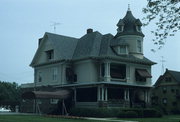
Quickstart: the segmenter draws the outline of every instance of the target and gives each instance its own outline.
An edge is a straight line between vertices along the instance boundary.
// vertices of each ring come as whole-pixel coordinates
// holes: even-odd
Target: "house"
[[[162,110],[163,108],[164,112],[171,113],[175,113],[180,112],[180,72],[176,71],[174,71],[166,69],[166,72],[161,76],[158,79],[154,85],[154,87],[152,91],[152,104],[155,106],[159,106]]]
[[[142,24],[140,20],[135,18],[129,8],[124,18],[119,20],[117,24],[117,33],[115,36],[111,34],[106,34],[104,35],[97,31],[93,31],[93,29],[87,29],[87,33],[80,38],[75,38],[46,32],[43,37],[44,38],[39,39],[39,46],[31,63],[30,66],[34,68],[34,83],[28,84],[23,84],[22,86],[25,91],[35,90],[38,91],[54,92],[60,90],[67,90],[71,93],[69,100],[72,106],[77,107],[144,107],[149,105],[150,101],[150,95],[149,91],[151,87],[151,66],[155,64],[155,63],[145,57],[143,53],[143,41],[144,35],[141,29]],[[43,103],[42,100],[40,103],[42,108]],[[28,105],[34,105],[31,101]],[[23,104],[25,108],[26,101]]]

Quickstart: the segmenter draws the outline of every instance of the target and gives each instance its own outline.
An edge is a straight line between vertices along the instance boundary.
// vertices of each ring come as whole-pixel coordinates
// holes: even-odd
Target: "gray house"
[[[115,36],[111,34],[106,34],[104,35],[97,31],[93,31],[93,29],[87,29],[87,33],[80,38],[75,38],[46,32],[43,37],[44,38],[39,39],[39,46],[31,63],[30,66],[34,68],[34,83],[28,84],[23,84],[22,87],[25,91],[33,90],[40,91],[55,91],[66,90],[70,91],[70,99],[68,99],[74,107],[140,107],[144,107],[148,105],[150,101],[149,91],[151,87],[151,66],[155,63],[146,58],[143,54],[143,39],[144,35],[141,30],[142,22],[133,16],[130,10],[128,10],[124,18],[119,20],[117,24],[117,33]],[[42,108],[42,100],[40,103]],[[24,100],[24,105],[27,103]],[[53,101],[51,98],[50,103]]]

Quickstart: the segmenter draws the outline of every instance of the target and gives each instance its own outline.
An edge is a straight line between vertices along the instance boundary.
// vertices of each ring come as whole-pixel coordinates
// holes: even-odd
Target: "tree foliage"
[[[159,45],[159,50],[165,43],[165,41],[168,36],[174,36],[175,33],[180,30],[180,0],[147,0],[148,2],[148,3],[146,7],[147,8],[143,8],[143,13],[147,14],[146,15],[146,17],[144,17],[145,22],[144,24],[145,26],[149,24],[152,20],[157,19],[159,20],[155,20],[157,25],[155,30],[151,31],[154,35],[155,37],[153,40],[153,41],[155,45]]]
[[[21,90],[17,83],[13,82],[14,83],[5,82],[1,82],[0,80],[0,103],[1,105],[6,104],[15,104],[19,103],[21,99],[20,94],[21,94]]]

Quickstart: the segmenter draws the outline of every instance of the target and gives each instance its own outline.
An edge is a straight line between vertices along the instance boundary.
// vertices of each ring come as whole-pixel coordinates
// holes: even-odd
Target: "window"
[[[50,60],[54,59],[54,50],[48,50],[50,51],[46,51],[47,59],[48,60]]]
[[[126,46],[120,46],[119,50],[119,54],[126,54],[127,53],[126,48]]]
[[[73,68],[69,67],[67,67],[66,70],[66,81],[73,82],[71,81],[76,82],[77,80],[77,76],[74,72]]]
[[[166,93],[167,91],[167,87],[163,87],[163,93]]]
[[[112,78],[123,79],[127,78],[126,77],[126,65],[120,64],[111,64],[110,69],[110,74]]]
[[[104,77],[105,73],[105,65],[106,64],[102,63],[100,69],[101,67],[101,77]]]
[[[50,103],[53,104],[57,104],[59,100],[60,99],[50,99]]]
[[[58,72],[57,68],[53,68],[52,70],[53,74],[52,77],[53,81],[56,81],[57,79]]]
[[[124,28],[124,26],[122,24],[118,29],[119,32],[123,32]]]
[[[165,106],[167,103],[167,98],[163,98],[162,101]]]
[[[38,82],[42,82],[42,72],[38,72]]]
[[[167,82],[171,82],[171,77],[166,77],[165,80]]]
[[[140,40],[137,40],[137,51],[141,53],[142,51],[142,45]]]
[[[136,26],[136,30],[139,32],[141,32],[141,26]]]
[[[136,69],[135,71],[135,75],[136,81],[141,81],[146,82],[147,77],[148,78],[151,78],[152,77],[150,73],[145,69]]]

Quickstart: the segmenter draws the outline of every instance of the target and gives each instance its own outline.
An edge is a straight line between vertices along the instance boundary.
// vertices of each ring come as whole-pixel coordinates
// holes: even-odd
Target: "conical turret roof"
[[[142,24],[140,20],[135,18],[129,8],[124,18],[119,20],[119,22],[117,24],[118,28],[120,28],[123,26],[123,30],[122,31],[118,31],[117,35],[115,36],[128,35],[137,35],[145,37],[144,36],[144,34],[139,30],[137,30],[137,26],[139,26],[140,29],[142,25]],[[120,30],[122,29],[118,29]]]

